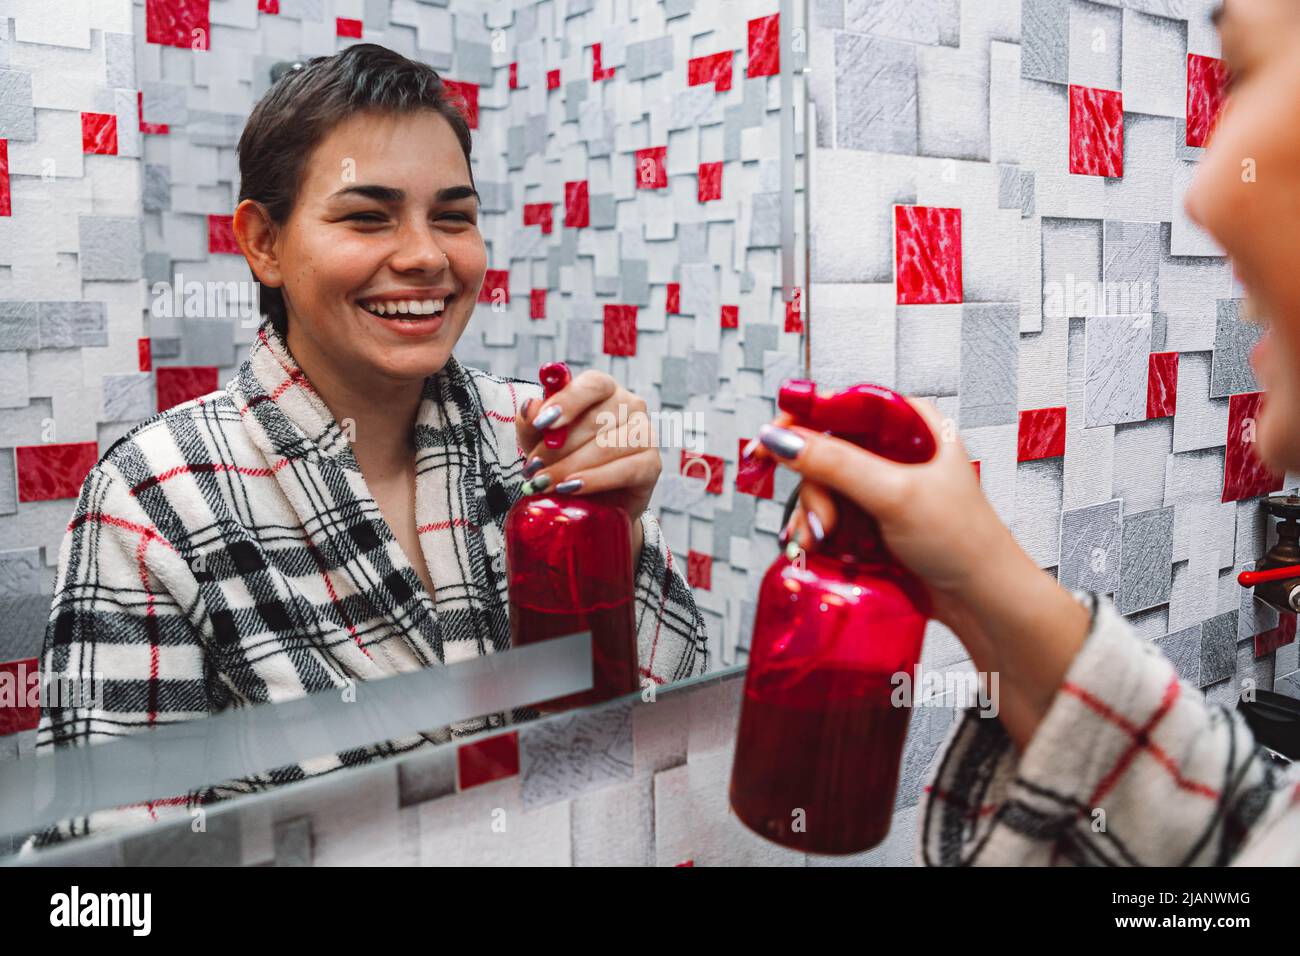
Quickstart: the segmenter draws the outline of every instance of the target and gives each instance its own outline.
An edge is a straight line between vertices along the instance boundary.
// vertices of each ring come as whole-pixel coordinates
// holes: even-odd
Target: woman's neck
[[[368,481],[386,480],[411,470],[414,450],[414,426],[423,392],[423,381],[399,381],[359,375],[355,369],[342,369],[312,346],[312,342],[297,339],[291,324],[286,340],[289,351],[349,439],[358,465]]]

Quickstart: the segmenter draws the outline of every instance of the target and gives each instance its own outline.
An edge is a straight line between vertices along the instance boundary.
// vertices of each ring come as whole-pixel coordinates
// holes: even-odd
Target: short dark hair
[[[286,222],[296,202],[307,157],[335,126],[356,114],[369,111],[408,113],[426,109],[439,113],[449,122],[463,149],[473,186],[470,130],[457,94],[446,87],[434,68],[373,43],[354,44],[335,55],[311,59],[304,67],[285,72],[255,106],[241,134],[237,148],[241,178],[239,200],[252,199],[264,206],[273,223]],[[287,330],[287,312],[281,290],[259,283],[261,310],[283,337]]]

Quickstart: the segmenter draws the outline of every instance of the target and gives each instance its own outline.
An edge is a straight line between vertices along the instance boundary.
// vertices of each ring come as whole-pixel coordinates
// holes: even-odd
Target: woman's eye
[[[350,220],[377,222],[382,221],[384,217],[378,214],[372,213],[359,213],[348,216],[347,219]]]
[[[468,216],[462,213],[451,213],[442,218],[457,218],[463,221],[468,222],[472,222],[472,219]]]

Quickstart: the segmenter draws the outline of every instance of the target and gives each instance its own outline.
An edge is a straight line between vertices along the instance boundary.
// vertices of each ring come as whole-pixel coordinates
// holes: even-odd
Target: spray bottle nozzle
[[[859,384],[835,391],[818,389],[810,380],[789,379],[782,384],[778,396],[778,407],[796,418],[799,425],[828,433],[852,442],[869,451],[903,463],[921,463],[931,459],[937,449],[934,435],[924,419],[904,396],[890,389],[870,384]]]

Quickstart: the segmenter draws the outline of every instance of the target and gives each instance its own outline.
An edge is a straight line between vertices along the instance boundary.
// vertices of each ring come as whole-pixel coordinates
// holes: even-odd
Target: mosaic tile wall
[[[38,0],[13,0],[0,9],[0,621],[0,667],[33,673],[48,613],[59,544],[84,474],[113,442],[143,418],[226,383],[246,353],[257,323],[248,268],[229,228],[238,189],[236,143],[246,117],[268,86],[275,63],[333,53],[353,42],[376,42],[432,64],[461,96],[475,134],[474,161],[489,268],[478,310],[456,353],[464,361],[501,373],[535,377],[538,364],[557,358],[609,372],[663,411],[664,477],[652,506],[708,620],[714,664],[734,664],[762,570],[773,555],[789,474],[760,487],[737,486],[737,452],[771,414],[776,381],[798,370],[802,348],[800,297],[783,300],[779,243],[779,49],[775,0],[494,3],[453,0],[72,0],[56,18]],[[10,708],[0,715],[0,757],[30,748],[36,711]]]
[[[1249,436],[1260,393],[1247,361],[1258,328],[1238,322],[1243,296],[1220,249],[1183,214],[1183,198],[1222,101],[1225,75],[1207,0],[812,0],[809,90],[816,145],[810,161],[812,368],[817,379],[840,384],[865,378],[933,399],[956,423],[979,469],[985,492],[1035,561],[1069,586],[1108,592],[1143,636],[1159,644],[1210,699],[1234,704],[1245,682],[1300,697],[1293,615],[1279,616],[1235,583],[1272,542],[1259,497],[1297,486],[1296,476],[1272,474],[1255,459]],[[932,624],[923,664],[936,668],[971,666],[953,635]]]

